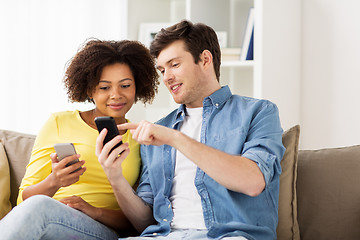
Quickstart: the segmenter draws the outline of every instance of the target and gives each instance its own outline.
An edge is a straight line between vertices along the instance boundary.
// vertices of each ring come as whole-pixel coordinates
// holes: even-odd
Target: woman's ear
[[[93,96],[92,98],[93,94],[91,91],[88,91],[87,93],[88,97],[90,100],[90,101],[94,103]]]
[[[96,88],[90,89],[92,90],[88,89],[87,92],[88,98],[92,99],[93,98],[93,94],[95,93]]]

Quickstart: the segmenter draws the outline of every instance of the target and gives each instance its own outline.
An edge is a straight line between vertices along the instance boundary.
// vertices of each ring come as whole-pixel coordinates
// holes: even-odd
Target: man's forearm
[[[127,182],[125,179],[119,181],[115,184],[112,184],[113,189],[117,200],[121,209],[137,231],[141,232],[148,226],[155,222],[153,215],[152,207],[139,197],[133,189]]]
[[[239,155],[231,155],[219,150],[215,149],[197,141],[177,131],[176,135],[172,138],[171,145],[172,146],[181,152],[207,174],[220,184],[231,190],[244,193],[251,196],[255,196],[261,193],[265,186],[265,181],[263,175],[255,162]]]

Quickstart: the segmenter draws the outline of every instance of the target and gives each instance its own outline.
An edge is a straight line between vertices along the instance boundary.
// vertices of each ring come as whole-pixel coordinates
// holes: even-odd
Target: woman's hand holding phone
[[[84,160],[78,161],[80,155],[76,154],[69,156],[66,157],[61,160],[58,159],[58,157],[57,153],[50,154],[52,168],[52,172],[50,175],[52,176],[54,185],[55,185],[60,188],[60,187],[64,187],[72,185],[72,184],[77,182],[82,174],[86,171],[86,167],[83,167],[83,166],[85,162]]]
[[[121,165],[124,160],[129,153],[128,144],[122,142],[122,137],[119,133],[116,123],[113,117],[109,116],[104,116],[100,117],[96,117],[94,120],[98,129],[99,133],[96,143],[96,154],[100,163],[102,166],[111,184],[113,178],[114,181],[120,177],[122,177],[122,169]]]
[[[59,189],[59,188],[69,186],[78,181],[80,176],[86,171],[86,167],[83,167],[85,161],[78,161],[80,155],[77,154],[68,156],[59,161],[57,153],[53,153],[50,155],[51,161],[52,172],[43,180],[36,184],[26,187],[22,194],[23,201],[24,200],[34,195],[42,194],[40,195],[46,195],[50,197],[53,197]],[[72,165],[67,165],[71,162],[75,163]],[[74,171],[79,168],[81,168],[77,171]]]
[[[104,145],[104,140],[108,132],[106,128],[101,130],[99,135],[96,141],[96,155],[98,158],[98,160],[102,166],[106,175],[107,175],[108,179],[112,185],[119,179],[123,178],[122,171],[122,163],[128,155],[130,151],[128,147],[128,143],[123,143],[118,147],[114,149],[114,147],[120,143],[122,139],[121,134],[115,137]]]
[[[103,146],[117,136],[119,136],[120,135],[114,118],[110,116],[103,116],[101,117],[96,117],[94,120],[97,127],[99,133],[105,128],[107,129],[107,133],[103,141]],[[116,148],[120,146],[122,143],[121,139],[110,151],[110,153]]]

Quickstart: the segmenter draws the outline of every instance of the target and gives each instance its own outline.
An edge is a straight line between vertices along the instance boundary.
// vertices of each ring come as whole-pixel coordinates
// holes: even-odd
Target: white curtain
[[[0,129],[5,129],[36,134],[52,112],[77,109],[84,110],[93,106],[69,103],[62,82],[65,70],[65,65],[74,55],[82,44],[89,38],[97,38],[103,40],[119,40],[127,38],[127,0],[1,0],[0,5],[0,109]]]

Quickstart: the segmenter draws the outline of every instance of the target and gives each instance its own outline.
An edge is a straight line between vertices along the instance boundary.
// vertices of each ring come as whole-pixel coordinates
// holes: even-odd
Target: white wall
[[[360,0],[302,0],[302,75],[301,98],[301,149],[312,149],[360,144],[360,25]]]
[[[257,98],[261,98],[268,99],[276,104],[279,109],[279,112],[282,128],[286,130],[300,122],[300,101],[301,97],[299,92],[301,79],[301,0],[263,0],[255,2],[255,9],[259,14],[254,16],[260,17],[255,22],[256,27],[254,45],[255,62],[254,81],[256,85],[254,95]]]
[[[21,0],[0,1],[0,68],[1,72],[0,85],[0,128],[32,133],[36,133],[51,112],[75,108],[81,108],[67,102],[66,95],[61,84],[65,63],[76,51],[78,47],[86,38],[91,36],[106,39],[119,39],[123,38],[120,28],[124,14],[118,14],[122,5],[116,0],[109,1],[93,0],[67,0],[57,1],[39,0],[35,1]],[[312,149],[360,144],[360,111],[358,106],[360,102],[360,0],[301,0],[301,54],[300,114],[301,136],[300,148],[305,149]],[[144,109],[141,103],[136,104],[128,116],[134,121],[142,120],[144,115],[151,117],[147,120],[153,121],[168,113],[168,105],[176,107],[162,83],[159,91],[164,93],[153,101],[157,108],[150,106]],[[137,39],[136,23],[145,19],[136,19],[135,14],[129,14],[129,38]],[[147,12],[154,15],[153,21],[164,21],[151,11]],[[132,13],[137,5],[132,0],[129,9]],[[167,0],[160,0],[156,9],[160,9]],[[106,14],[106,18],[93,17],[100,12]],[[170,15],[165,15],[167,21],[173,21]],[[136,0],[140,5],[147,0]],[[168,14],[162,8],[160,14]],[[45,50],[44,54],[39,52]]]
[[[0,1],[0,97],[0,129],[5,129],[36,134],[43,124],[53,112],[68,110],[92,108],[92,105],[74,104],[69,103],[62,82],[65,70],[65,65],[75,54],[80,46],[89,38],[97,38],[105,40],[118,40],[127,38],[127,27],[126,23],[127,15],[127,0],[109,0],[105,1],[99,0],[38,0],[34,1],[24,0]]]

